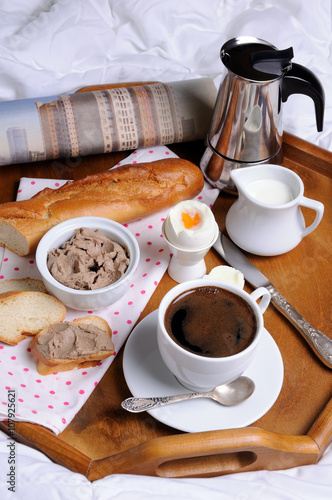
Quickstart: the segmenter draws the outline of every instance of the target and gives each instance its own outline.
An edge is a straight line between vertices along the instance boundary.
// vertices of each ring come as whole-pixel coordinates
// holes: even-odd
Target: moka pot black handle
[[[325,106],[325,95],[323,87],[320,81],[312,71],[305,67],[296,63],[292,63],[292,67],[287,71],[282,80],[282,87],[281,92],[282,98],[282,102],[286,102],[289,96],[293,94],[303,94],[311,97],[314,102],[315,108],[317,130],[320,132],[323,130],[324,112]]]

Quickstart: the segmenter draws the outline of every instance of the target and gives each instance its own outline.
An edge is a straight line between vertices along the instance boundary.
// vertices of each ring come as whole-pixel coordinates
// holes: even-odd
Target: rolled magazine
[[[212,79],[206,78],[199,78],[180,82],[164,83],[133,84],[114,86],[88,91],[45,97],[0,102],[0,165],[5,165],[82,156],[143,148],[202,139],[206,137],[212,116],[217,91]]]

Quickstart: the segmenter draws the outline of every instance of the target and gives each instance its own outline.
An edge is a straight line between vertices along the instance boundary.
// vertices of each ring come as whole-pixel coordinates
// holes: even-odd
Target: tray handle
[[[272,470],[289,468],[295,466],[312,464],[316,463],[320,455],[320,451],[315,441],[308,436],[295,436],[279,434],[257,428],[249,427],[236,429],[170,436],[157,438],[107,458],[92,461],[88,477],[92,481],[110,474],[116,474],[120,473],[179,478],[190,477],[210,477],[239,472],[267,469]]]
[[[211,477],[233,473],[260,470],[279,470],[317,463],[321,456],[332,441],[332,400],[331,398],[306,435],[297,436],[276,433],[253,427],[168,436],[154,439],[107,458],[92,461],[88,476],[91,481],[116,473],[135,474],[165,477],[181,478],[188,477]]]

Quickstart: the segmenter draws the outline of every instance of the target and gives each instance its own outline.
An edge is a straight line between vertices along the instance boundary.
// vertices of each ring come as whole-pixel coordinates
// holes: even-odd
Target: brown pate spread
[[[114,351],[114,346],[108,333],[92,324],[75,324],[67,322],[53,324],[47,332],[38,338],[36,346],[39,352],[47,359],[74,359],[106,351]]]
[[[54,249],[48,253],[47,265],[50,272],[55,279],[64,285],[73,289],[88,290],[102,288],[111,284],[119,280],[124,274],[128,267],[130,260],[127,251],[119,244],[110,240],[110,239],[97,231],[86,228],[81,228],[76,230],[74,236],[60,247]]]

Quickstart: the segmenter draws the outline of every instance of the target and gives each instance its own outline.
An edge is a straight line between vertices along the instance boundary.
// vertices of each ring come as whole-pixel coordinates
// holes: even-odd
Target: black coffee
[[[257,327],[255,315],[247,302],[241,297],[229,291],[213,286],[202,286],[182,293],[171,302],[165,313],[165,326],[168,333],[173,340],[185,349],[198,355],[210,357],[226,357],[242,351],[253,341]]]

